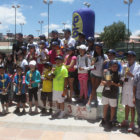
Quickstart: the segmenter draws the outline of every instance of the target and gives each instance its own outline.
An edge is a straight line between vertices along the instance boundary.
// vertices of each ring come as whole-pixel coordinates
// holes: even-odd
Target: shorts
[[[26,94],[23,94],[19,95],[15,95],[15,100],[17,103],[21,102],[22,103],[26,103]]]
[[[124,105],[128,105],[130,107],[134,107],[135,105],[133,103],[133,95],[126,94],[122,94],[122,104]]]
[[[57,101],[59,103],[63,103],[65,98],[63,97],[62,96],[63,91],[57,91],[53,90],[53,101]]]
[[[68,78],[75,78],[77,73],[75,72],[68,72]]]
[[[9,97],[8,99],[9,95],[7,94],[5,95],[0,95],[1,99],[1,104],[8,103],[9,101]]]
[[[102,99],[102,104],[105,105],[109,105],[111,107],[117,107],[117,99],[111,99],[103,96]]]
[[[95,78],[102,79],[102,76],[97,76],[92,73],[90,73],[90,77],[93,78],[94,77]]]
[[[33,98],[33,95],[36,102],[37,100],[38,102],[38,95],[37,97],[38,87],[34,87],[36,88],[29,89],[29,101],[31,102]]]
[[[48,99],[49,102],[52,102],[52,92],[41,92],[41,99],[42,101],[46,101]]]

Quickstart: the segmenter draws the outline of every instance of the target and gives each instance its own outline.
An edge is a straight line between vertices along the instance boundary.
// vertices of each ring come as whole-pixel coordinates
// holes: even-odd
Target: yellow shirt
[[[43,80],[42,91],[43,92],[52,92],[52,84],[53,86],[52,77],[47,75],[52,71],[45,71],[44,74],[45,78],[48,78],[52,80]]]

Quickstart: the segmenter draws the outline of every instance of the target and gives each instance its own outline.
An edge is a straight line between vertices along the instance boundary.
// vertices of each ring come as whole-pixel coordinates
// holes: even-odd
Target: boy
[[[105,78],[106,80],[103,80],[102,83],[104,85],[102,101],[103,105],[104,105],[103,110],[103,118],[101,124],[103,127],[106,124],[107,120],[107,115],[106,117],[108,108],[110,106],[111,109],[110,120],[108,124],[109,128],[112,128],[112,124],[115,113],[115,109],[117,105],[117,101],[118,87],[120,86],[119,81],[120,83],[120,76],[118,72],[118,62],[115,60],[114,59],[111,63],[110,71],[109,69],[108,72],[110,73],[111,79],[107,81],[106,77],[107,79],[107,75],[105,75]]]
[[[64,107],[64,99],[66,99],[62,96],[65,95],[67,89],[68,88],[64,87],[66,80],[65,80],[68,76],[68,72],[66,67],[63,64],[63,57],[61,56],[57,56],[56,59],[56,66],[55,71],[53,68],[55,77],[53,80],[53,101],[56,101],[57,103],[57,109],[58,109],[53,116],[57,116],[58,114],[58,118],[63,118],[65,116]]]
[[[33,97],[34,95],[35,103],[35,113],[38,113],[38,94],[37,96],[38,88],[38,84],[39,84],[41,80],[40,79],[40,73],[37,69],[36,71],[36,62],[37,61],[33,60],[31,61],[30,61],[29,65],[30,69],[27,73],[26,76],[25,81],[28,86],[29,96],[29,107],[30,105],[29,113],[32,113],[32,103]]]
[[[2,114],[7,114],[8,112],[8,105],[9,107],[8,101],[9,103],[8,96],[8,89],[10,85],[10,79],[8,75],[6,74],[5,73],[4,66],[0,66],[0,90],[1,98],[2,110]],[[6,109],[5,111],[5,107],[4,103],[6,103]]]
[[[16,71],[17,69],[17,72],[15,76],[14,77],[14,81],[15,89],[14,94],[15,92],[15,101],[17,102],[17,106],[14,112],[14,113],[18,113],[16,114],[20,113],[20,103],[22,103],[23,108],[22,112],[23,116],[26,112],[25,110],[26,96],[25,92],[26,94],[25,89],[25,77],[22,73],[22,69],[23,71],[22,67],[18,66],[17,65]]]
[[[138,118],[137,119],[138,129],[134,130],[134,133],[138,134],[140,137],[140,72],[138,72],[135,76],[134,80],[133,93],[133,102],[136,106],[136,109]]]
[[[46,114],[46,103],[47,97],[50,105],[49,113],[51,114],[52,112],[52,83],[53,77],[54,76],[50,75],[52,68],[52,64],[50,62],[46,62],[44,65],[44,69],[42,77],[43,82],[41,94],[41,99],[43,103],[43,108],[41,112],[42,114]]]

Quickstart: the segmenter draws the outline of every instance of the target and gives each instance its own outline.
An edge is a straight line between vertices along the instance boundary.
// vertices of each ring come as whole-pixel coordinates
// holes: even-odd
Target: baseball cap
[[[74,51],[75,49],[76,48],[72,46],[68,48],[67,47],[67,51]]]
[[[67,28],[63,30],[63,32],[67,32],[71,33],[71,30],[68,28]]]
[[[57,60],[63,60],[63,57],[62,56],[58,56],[54,59]]]
[[[58,41],[54,41],[53,40],[52,45],[56,46],[60,46],[59,45]]]
[[[94,38],[92,37],[88,37],[87,41],[92,42],[94,42]]]
[[[85,34],[83,32],[79,32],[78,34],[80,37],[80,35],[84,37],[85,37]]]
[[[116,54],[116,51],[113,49],[109,49],[107,52],[107,53]]]
[[[45,62],[44,64],[44,68],[45,67],[49,66],[52,67],[52,63],[50,62]]]
[[[131,55],[136,56],[136,53],[133,51],[129,51],[125,54],[127,55]]]
[[[41,44],[45,44],[47,43],[43,40],[42,40],[38,43]]]
[[[58,34],[58,31],[56,30],[52,30],[51,34],[52,33]]]
[[[99,42],[97,42],[93,45],[96,46],[101,47],[102,49],[103,45]]]
[[[29,62],[29,65],[33,65],[36,66],[36,62],[37,61],[33,60]]]
[[[77,49],[87,50],[89,48],[85,46],[87,45],[81,44],[83,45],[78,46]]]

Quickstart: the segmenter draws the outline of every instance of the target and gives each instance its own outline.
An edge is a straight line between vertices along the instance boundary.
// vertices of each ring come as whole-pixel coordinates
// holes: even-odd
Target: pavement
[[[101,140],[140,140],[140,137],[131,133],[126,133],[128,132],[124,129],[114,128],[111,130],[105,130],[104,128],[100,127],[99,128],[100,120],[95,121],[91,121],[79,119],[75,118],[71,116],[68,116],[63,119],[53,119],[52,120],[51,115],[43,116],[41,116],[40,112],[39,114],[35,114],[29,115],[28,112],[29,108],[26,108],[27,114],[25,115],[17,115],[13,113],[15,106],[13,106],[9,108],[9,114],[8,114],[4,116],[0,115],[0,140],[94,140],[92,139]]]

